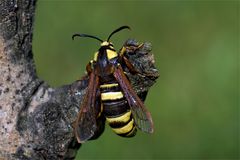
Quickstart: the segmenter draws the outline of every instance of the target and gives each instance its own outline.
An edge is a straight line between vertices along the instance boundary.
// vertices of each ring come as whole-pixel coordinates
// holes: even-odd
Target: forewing
[[[95,105],[97,104],[101,104],[98,102],[96,102],[97,96],[97,90],[99,86],[99,77],[93,72],[91,72],[89,77],[89,81],[88,88],[82,103],[81,104],[80,109],[75,125],[75,134],[79,143],[82,143],[90,139],[94,134],[97,129],[97,124],[96,120],[97,118],[96,107],[99,107]]]
[[[153,131],[153,123],[150,112],[148,111],[141,100],[137,95],[133,89],[129,81],[125,75],[120,65],[119,66],[115,68],[114,75],[114,76],[120,85],[122,89],[130,107],[135,123],[139,129],[140,129],[145,132],[150,133],[154,132]]]

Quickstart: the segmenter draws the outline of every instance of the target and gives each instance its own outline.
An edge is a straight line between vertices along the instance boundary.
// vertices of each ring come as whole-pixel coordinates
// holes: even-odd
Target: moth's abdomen
[[[116,134],[117,134],[124,137],[131,137],[135,135],[136,133],[136,128],[134,123],[134,119],[132,117],[131,111],[128,104],[126,99],[119,86],[116,82],[100,85],[101,93],[101,98],[103,106],[103,114],[105,115],[106,119],[110,126]]]

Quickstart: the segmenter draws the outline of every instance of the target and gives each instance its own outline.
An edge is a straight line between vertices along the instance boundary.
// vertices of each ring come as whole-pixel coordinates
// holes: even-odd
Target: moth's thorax
[[[98,52],[96,52],[94,56],[94,60],[96,63],[96,64],[95,68],[100,77],[105,77],[110,75],[113,74],[114,68],[114,66],[117,61],[118,55],[114,48],[113,49],[113,44],[111,42],[103,41],[105,42],[101,43],[101,47],[99,48]]]
[[[118,55],[114,48],[112,43],[110,42],[105,41],[101,43],[101,46],[99,50],[94,55],[94,61],[98,61],[99,54],[104,54],[104,57],[105,55],[107,59],[110,60],[117,57]]]

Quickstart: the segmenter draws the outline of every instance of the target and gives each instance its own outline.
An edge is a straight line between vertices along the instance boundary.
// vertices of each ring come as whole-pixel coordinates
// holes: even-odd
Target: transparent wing
[[[99,77],[93,72],[91,72],[89,77],[89,81],[88,88],[82,103],[81,104],[80,109],[75,125],[75,134],[77,139],[79,143],[83,143],[91,138],[94,134],[97,129],[97,124],[96,119],[97,121],[96,112],[96,107],[98,107],[97,104],[99,105],[101,103],[97,102],[96,103],[97,92],[98,94],[97,89],[99,86]]]
[[[146,108],[142,101],[141,100],[137,95],[133,89],[129,81],[125,75],[120,65],[116,68],[115,67],[114,76],[120,85],[122,89],[130,107],[136,126],[143,131],[148,133],[152,133],[153,131],[153,123],[152,118],[150,113]]]

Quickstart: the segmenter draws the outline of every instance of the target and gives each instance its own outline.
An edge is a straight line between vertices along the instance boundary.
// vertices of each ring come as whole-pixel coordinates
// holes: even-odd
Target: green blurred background
[[[99,42],[92,39],[81,39],[71,40],[71,34],[76,33],[86,33],[98,36],[103,39],[107,37],[111,31],[122,25],[130,25],[133,30],[121,32],[113,37],[112,41],[118,50],[127,38],[135,38],[139,41],[147,41],[152,43],[157,67],[161,75],[157,82],[151,89],[145,102],[152,114],[155,125],[155,132],[151,135],[139,132],[135,138],[125,139],[114,134],[108,126],[102,136],[97,140],[84,143],[78,153],[77,159],[239,159],[239,81],[238,77],[239,49],[239,1],[135,1],[77,1],[65,0],[53,1],[39,0],[36,13],[33,47],[38,75],[51,85],[55,87],[70,83],[81,77],[84,73],[86,64],[93,58],[93,53],[99,48]]]

